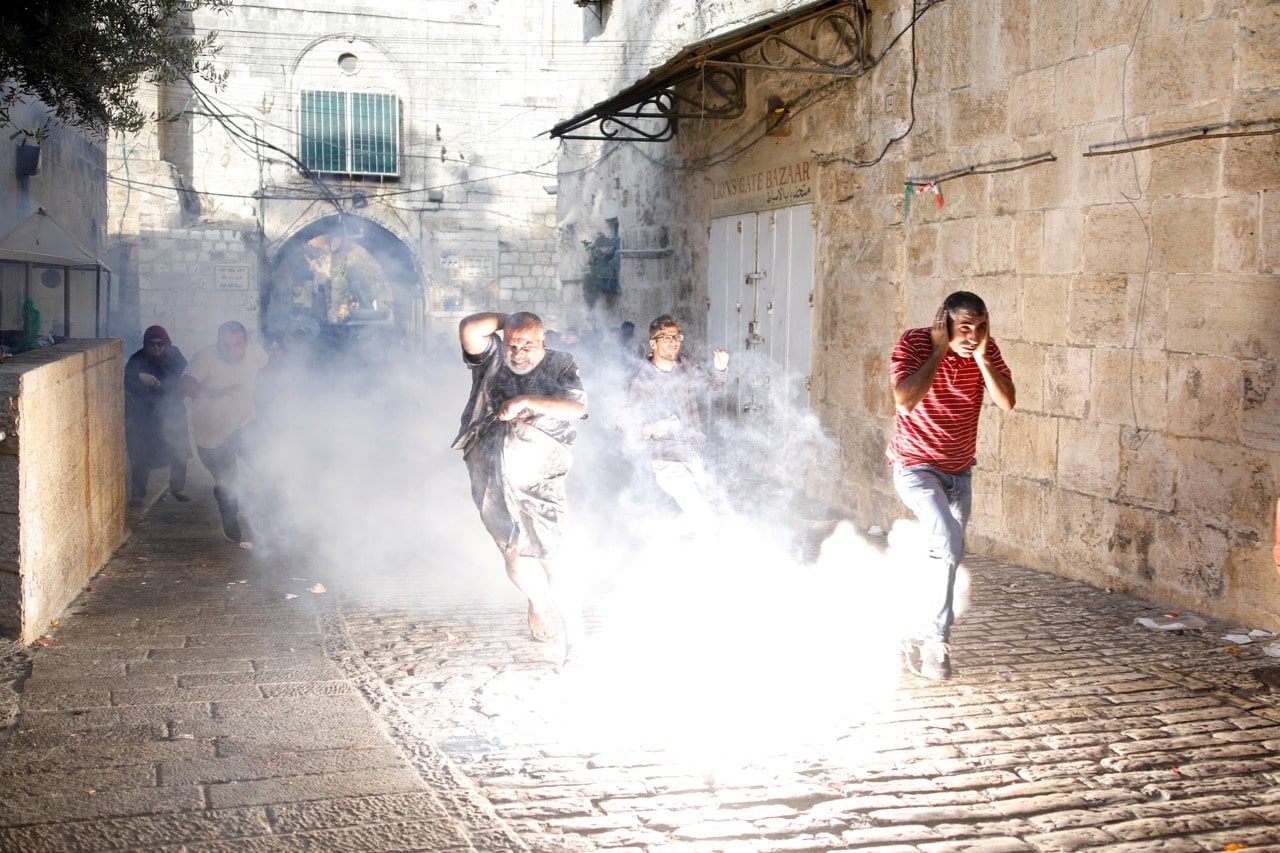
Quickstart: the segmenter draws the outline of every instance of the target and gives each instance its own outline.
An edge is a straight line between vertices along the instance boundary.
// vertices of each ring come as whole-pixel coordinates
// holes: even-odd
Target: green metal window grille
[[[316,91],[302,91],[301,102],[301,146],[300,159],[306,169],[314,172],[388,177],[398,175],[399,112],[397,97],[393,95],[362,92]]]

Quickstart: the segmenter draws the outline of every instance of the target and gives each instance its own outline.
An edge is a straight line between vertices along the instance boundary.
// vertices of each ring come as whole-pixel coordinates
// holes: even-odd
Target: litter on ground
[[[1145,627],[1155,630],[1167,631],[1190,630],[1199,630],[1207,627],[1207,623],[1198,617],[1179,614],[1162,614],[1157,616],[1139,617],[1134,622]]]

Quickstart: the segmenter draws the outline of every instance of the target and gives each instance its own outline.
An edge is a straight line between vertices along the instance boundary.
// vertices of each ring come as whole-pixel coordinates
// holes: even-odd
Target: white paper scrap
[[[1207,627],[1207,622],[1195,616],[1181,616],[1173,617],[1161,615],[1152,617],[1140,617],[1135,620],[1140,625],[1155,630],[1169,631],[1180,630],[1198,630]]]

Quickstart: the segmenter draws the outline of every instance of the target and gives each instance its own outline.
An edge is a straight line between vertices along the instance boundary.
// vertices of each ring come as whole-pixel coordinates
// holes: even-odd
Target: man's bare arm
[[[893,391],[896,408],[904,414],[909,414],[928,392],[949,346],[950,336],[945,308],[939,307],[931,331],[932,351],[929,357],[917,371],[894,384]]]
[[[460,321],[459,330],[460,341],[464,352],[473,355],[479,355],[485,352],[488,347],[489,338],[501,328],[506,319],[506,314],[491,312],[472,314]]]
[[[1010,411],[1016,406],[1016,388],[1011,378],[999,372],[993,365],[987,351],[987,347],[990,340],[990,327],[988,323],[988,333],[974,353],[974,357],[984,378],[985,385],[993,400],[1002,410]]]
[[[904,414],[909,414],[928,392],[935,377],[946,350],[934,349],[929,358],[916,372],[898,382],[893,388],[896,408]]]
[[[995,403],[1003,410],[1010,411],[1016,406],[1016,390],[1012,379],[999,372],[984,359],[978,362],[983,375],[986,387]]]
[[[558,397],[521,395],[507,400],[498,410],[498,419],[504,421],[516,419],[526,414],[543,415],[561,420],[572,420],[582,418],[588,409],[581,401]]]
[[[193,399],[200,397],[219,399],[231,396],[239,386],[234,385],[216,389],[210,388],[189,375],[184,375],[179,379],[178,390],[180,395]]]

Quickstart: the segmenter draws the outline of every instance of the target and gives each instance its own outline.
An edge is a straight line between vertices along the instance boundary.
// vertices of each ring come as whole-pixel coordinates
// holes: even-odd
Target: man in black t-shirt
[[[587,416],[586,395],[572,354],[546,349],[544,324],[536,314],[522,312],[513,314],[481,313],[462,319],[459,329],[464,361],[473,372],[472,389],[453,448],[463,450],[471,481],[472,495],[485,527],[502,552],[508,576],[527,598],[529,628],[534,640],[549,641],[556,635],[550,616],[553,608],[554,563],[562,538],[562,521],[566,512],[565,481],[572,464],[571,448],[577,433],[572,423]]]

